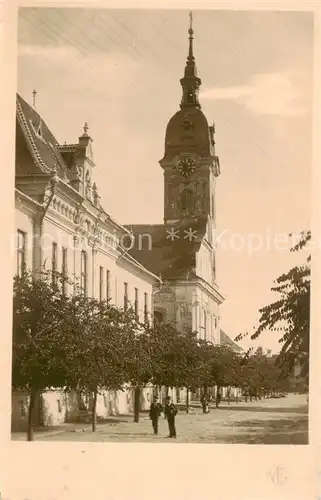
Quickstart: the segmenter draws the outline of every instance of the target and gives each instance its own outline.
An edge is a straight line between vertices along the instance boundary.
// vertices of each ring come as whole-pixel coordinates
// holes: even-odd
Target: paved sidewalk
[[[139,423],[134,423],[132,415],[112,417],[106,422],[97,426],[97,432],[92,434],[90,426],[82,426],[66,429],[58,433],[47,433],[41,436],[35,435],[36,440],[54,441],[127,442],[176,442],[193,443],[284,444],[308,444],[308,407],[305,396],[291,395],[286,398],[255,401],[246,403],[232,404],[223,403],[218,409],[212,407],[209,414],[203,414],[200,408],[193,408],[190,414],[180,411],[177,417],[177,440],[166,439],[168,432],[167,421],[161,416],[159,423],[159,436],[153,436],[151,423],[146,413],[141,415]]]
[[[42,428],[34,429],[34,434],[35,440],[46,438],[51,436],[55,436],[59,434],[68,433],[92,432],[92,425],[88,423],[64,423],[59,426],[55,427]],[[115,425],[119,422],[122,417],[118,416],[110,416],[106,420],[97,422],[97,431],[104,427],[108,427],[111,425]],[[12,440],[17,441],[22,440],[26,440],[27,432],[12,432],[11,435]],[[128,418],[133,418],[132,416]]]

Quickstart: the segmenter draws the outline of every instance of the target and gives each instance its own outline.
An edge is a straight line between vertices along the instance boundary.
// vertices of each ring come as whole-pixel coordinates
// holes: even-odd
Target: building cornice
[[[35,217],[38,215],[40,215],[43,208],[41,203],[38,202],[21,191],[17,188],[15,188],[15,208],[20,211],[21,211],[30,217]]]

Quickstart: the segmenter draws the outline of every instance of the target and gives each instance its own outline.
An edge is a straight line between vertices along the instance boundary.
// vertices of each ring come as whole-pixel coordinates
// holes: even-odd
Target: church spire
[[[183,90],[183,94],[181,104],[181,108],[190,107],[195,107],[200,108],[198,97],[199,86],[201,85],[201,79],[197,75],[197,70],[195,62],[195,58],[193,52],[193,38],[194,33],[193,28],[193,19],[192,12],[190,12],[190,26],[188,31],[189,37],[189,50],[185,68],[184,77],[180,81]]]
[[[195,58],[193,52],[193,33],[194,35],[193,26],[193,16],[191,11],[190,14],[190,27],[188,31],[189,35],[189,54],[188,54],[186,66],[185,71],[185,76],[189,76],[190,73],[191,75],[192,76],[197,76],[196,73],[197,69],[196,71]]]

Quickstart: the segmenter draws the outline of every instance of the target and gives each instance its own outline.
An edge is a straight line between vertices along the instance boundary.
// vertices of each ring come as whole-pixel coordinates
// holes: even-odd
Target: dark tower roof
[[[190,14],[191,20],[189,31],[189,49],[183,78],[180,81],[183,93],[179,111],[177,111],[169,121],[166,129],[165,142],[165,158],[170,160],[181,153],[193,153],[203,157],[214,156],[214,142],[210,132],[208,122],[201,108],[198,97],[199,88],[201,84],[201,80],[197,75],[197,71],[193,48],[193,39],[194,32],[192,26],[192,14]]]

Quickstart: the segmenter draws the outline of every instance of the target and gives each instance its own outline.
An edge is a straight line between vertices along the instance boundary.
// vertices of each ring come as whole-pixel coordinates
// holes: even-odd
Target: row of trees
[[[261,352],[238,355],[226,346],[215,345],[198,339],[193,332],[180,332],[171,324],[152,325],[140,322],[131,308],[124,310],[93,298],[85,297],[74,283],[70,283],[61,275],[43,271],[35,278],[28,272],[14,279],[12,384],[14,389],[27,390],[29,394],[28,425],[28,440],[33,440],[33,417],[37,395],[51,387],[85,392],[92,394],[92,430],[96,430],[96,410],[97,396],[101,390],[121,390],[129,383],[134,390],[134,421],[139,422],[140,398],[142,388],[149,383],[157,387],[188,387],[186,405],[187,412],[189,407],[188,392],[201,388],[206,393],[210,387],[218,386],[217,395],[221,387],[236,386],[253,395],[277,389],[280,382],[280,373],[271,361]],[[72,295],[65,293],[66,285],[74,287]]]

